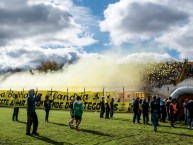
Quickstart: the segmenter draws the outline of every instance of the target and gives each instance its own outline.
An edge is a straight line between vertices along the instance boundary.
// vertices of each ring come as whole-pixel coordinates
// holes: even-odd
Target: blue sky
[[[73,0],[75,4],[87,7],[90,9],[91,9],[92,13],[97,16],[101,18],[101,20],[104,16],[103,15],[104,10],[108,7],[109,4],[112,4],[119,1],[117,0]]]
[[[74,0],[74,2],[76,5],[85,7],[90,9],[91,13],[92,14],[98,18],[99,20],[103,20],[104,18],[104,14],[103,14],[105,9],[107,8],[109,4],[112,4],[119,1],[117,0]],[[84,49],[88,52],[102,52],[108,48],[104,45],[102,44],[108,43],[109,39],[109,34],[106,32],[101,33],[98,26],[94,28],[92,28],[92,32],[96,35],[93,37],[99,41],[99,42],[94,45],[85,47]]]
[[[21,68],[28,69],[37,67],[43,61],[53,60],[62,63],[66,63],[87,58],[116,58],[118,63],[133,63],[133,58],[138,62],[146,62],[147,58],[151,61],[160,61],[171,60],[182,61],[186,58],[193,60],[193,10],[193,0],[186,0],[185,4],[183,0],[162,1],[158,0],[64,0],[2,0],[0,3],[0,48],[1,52],[0,57],[1,62],[0,67],[1,70],[11,68]]]

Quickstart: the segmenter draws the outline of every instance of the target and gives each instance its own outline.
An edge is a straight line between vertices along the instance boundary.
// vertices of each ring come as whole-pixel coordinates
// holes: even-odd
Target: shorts
[[[75,119],[80,120],[82,119],[82,117],[77,115],[75,115]]]

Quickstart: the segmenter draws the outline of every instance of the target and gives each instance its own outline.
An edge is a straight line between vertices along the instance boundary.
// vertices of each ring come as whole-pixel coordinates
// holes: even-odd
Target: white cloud
[[[80,48],[91,45],[98,41],[93,38],[93,34],[88,29],[90,21],[97,20],[89,13],[89,9],[82,7],[74,5],[73,0],[64,0],[66,1],[56,0],[2,0],[0,3],[0,21],[1,25],[0,34],[0,63],[0,69],[13,68],[33,68],[39,64],[43,61],[50,60],[54,60],[60,63],[62,62],[65,63],[69,61],[73,61],[78,59],[83,51]],[[81,19],[79,15],[79,14],[81,14]]]
[[[119,2],[109,5],[107,9],[104,11],[104,15],[105,19],[100,22],[101,31],[109,32],[112,44],[119,45],[126,43],[136,43],[142,42],[142,44],[144,40],[148,40],[154,41],[164,46],[172,49],[176,49],[180,53],[180,57],[183,58],[189,54],[193,54],[192,40],[193,34],[192,36],[193,24],[193,1],[189,0],[185,1],[181,0],[171,0],[173,1],[165,0],[161,1],[157,0],[120,0]]]
[[[25,48],[16,48],[16,49],[9,46],[9,47],[2,48],[2,52],[0,55],[0,62],[1,62],[0,66],[1,70],[5,70],[10,68],[14,68],[29,69],[37,67],[41,62],[50,61],[50,60],[55,61],[62,64],[64,63],[74,62],[78,60],[80,58],[81,54],[80,52],[75,49],[71,48],[55,49],[48,49],[30,48],[31,49]]]
[[[15,3],[23,3],[18,7],[10,7],[10,1],[5,1],[5,0],[0,3],[5,7],[0,10],[0,21],[1,23],[0,38],[1,45],[5,45],[15,40],[27,38],[30,37],[32,42],[33,39],[33,43],[40,44],[58,43],[62,43],[66,46],[67,45],[80,47],[90,45],[97,41],[93,39],[92,35],[87,32],[85,34],[85,28],[79,23],[75,22],[76,15],[72,15],[75,14],[70,11],[77,8],[69,2],[53,1],[52,3],[48,1],[44,2],[45,1],[35,1],[30,3],[30,4],[23,0],[16,0]],[[83,10],[79,9],[80,14]]]
[[[136,63],[142,63],[155,62],[159,62],[167,60],[174,60],[174,58],[173,58],[168,54],[166,53],[162,54],[158,53],[154,53],[148,52],[150,53],[143,52],[141,53],[137,53],[129,54],[126,56],[118,60],[118,63],[121,64]]]
[[[180,57],[183,58],[188,58],[193,59],[193,40],[193,34],[191,32],[193,31],[193,27],[191,26],[188,26],[180,28],[175,31],[170,32],[156,39],[157,42],[162,44],[163,45],[172,49],[176,49],[180,54]]]

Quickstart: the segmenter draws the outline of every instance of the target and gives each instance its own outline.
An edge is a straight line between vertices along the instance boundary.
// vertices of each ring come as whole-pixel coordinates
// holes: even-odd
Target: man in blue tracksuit
[[[31,126],[33,122],[33,126],[32,135],[38,135],[37,130],[38,124],[38,120],[37,115],[35,111],[36,107],[36,102],[40,101],[42,94],[39,94],[35,97],[34,98],[35,93],[34,89],[33,89],[29,90],[29,91],[27,99],[27,124],[26,131],[26,135],[31,135],[30,132]]]

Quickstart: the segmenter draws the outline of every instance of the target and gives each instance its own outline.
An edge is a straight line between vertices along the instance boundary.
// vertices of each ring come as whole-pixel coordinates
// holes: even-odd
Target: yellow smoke
[[[63,67],[63,71],[59,71],[54,73],[40,73],[35,71],[33,76],[30,72],[22,72],[13,74],[9,76],[3,80],[4,76],[0,76],[0,89],[9,89],[16,90],[36,88],[40,90],[47,89],[51,89],[67,91],[65,90],[69,87],[69,91],[83,91],[84,87],[88,91],[101,91],[103,87],[107,90],[122,90],[123,85],[126,90],[135,89],[139,89],[143,84],[141,83],[138,71],[141,66],[137,64],[133,64],[132,62],[128,64],[117,64],[116,60],[112,58],[99,58],[101,59],[93,58],[85,58],[81,59],[75,64]]]

